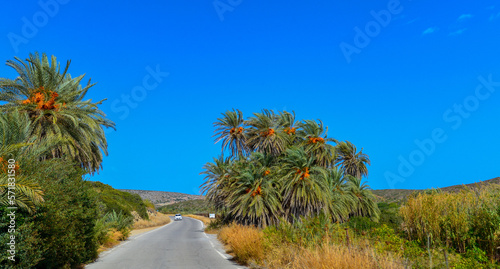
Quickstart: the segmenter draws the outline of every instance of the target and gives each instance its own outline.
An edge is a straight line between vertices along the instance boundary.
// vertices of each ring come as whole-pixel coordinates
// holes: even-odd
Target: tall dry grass
[[[317,246],[313,247],[304,247],[297,244],[291,244],[283,242],[269,242],[265,237],[263,232],[259,229],[254,227],[232,224],[221,229],[217,237],[229,248],[228,252],[234,255],[235,259],[244,264],[254,264],[271,269],[299,269],[306,268],[311,269],[322,268],[327,269],[343,268],[341,269],[360,268],[404,268],[404,264],[402,260],[391,256],[390,254],[380,254],[376,252],[370,246],[354,243],[349,249],[346,245],[333,244],[326,238],[324,242]]]
[[[203,216],[188,214],[189,215],[185,215],[183,216],[193,218],[199,220],[203,222],[205,226],[207,226],[211,223],[213,219],[208,218]]]
[[[218,238],[229,247],[229,253],[232,253],[239,262],[246,264],[253,262],[258,263],[264,259],[264,246],[263,233],[256,228],[233,223],[229,226],[224,227],[219,231]]]
[[[300,269],[304,268],[317,269],[357,269],[361,268],[365,269],[378,268],[393,269],[405,268],[403,262],[388,255],[383,255],[377,254],[372,248],[361,248],[358,246],[352,246],[350,249],[342,245],[330,244],[326,242],[315,248],[311,248],[295,247],[291,245],[285,246],[275,247],[269,250],[266,255],[266,259],[264,263],[267,268],[274,269]]]
[[[164,225],[170,223],[171,220],[168,215],[157,212],[155,216],[155,214],[150,214],[149,216],[149,220],[139,219],[140,220],[134,222],[133,227],[133,229],[140,229]]]
[[[493,256],[500,241],[500,227],[498,219],[500,218],[500,185],[491,185],[486,187],[471,189],[465,189],[458,193],[441,193],[437,192],[429,194],[420,194],[409,198],[407,202],[401,207],[400,212],[403,218],[403,224],[410,240],[420,240],[420,242],[425,242],[429,239],[434,244],[453,247],[460,253],[465,253],[468,246],[477,245],[491,256]]]

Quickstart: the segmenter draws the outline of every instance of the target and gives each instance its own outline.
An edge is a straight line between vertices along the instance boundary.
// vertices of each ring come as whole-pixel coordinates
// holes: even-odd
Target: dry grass
[[[407,202],[400,208],[400,213],[404,221],[404,226],[412,239],[426,242],[429,235],[432,235],[432,240],[448,245],[450,244],[461,253],[465,253],[467,249],[466,245],[472,245],[477,240],[484,250],[493,257],[500,242],[500,236],[495,234],[495,231],[500,233],[500,230],[494,226],[499,221],[494,221],[498,216],[497,210],[500,206],[500,185],[496,184],[486,185],[474,189],[470,188],[465,188],[456,193],[446,193],[422,194],[409,198]],[[473,237],[468,235],[472,232],[476,233]]]
[[[389,269],[398,268],[404,268],[402,261],[387,254],[382,255],[377,253],[370,247],[358,245],[352,245],[350,249],[341,245],[332,244],[327,240],[319,246],[312,248],[307,248],[284,243],[271,242],[267,242],[262,231],[254,227],[244,226],[236,224],[232,224],[221,229],[217,237],[225,244],[228,249],[228,253],[234,255],[235,259],[244,264],[256,265],[271,269],[300,269],[304,268],[313,269],[331,269],[340,268],[344,269],[357,268],[385,268]]]
[[[247,264],[251,262],[255,262],[257,263],[264,258],[263,233],[259,230],[253,227],[245,226],[237,224],[232,224],[232,225],[222,228],[219,233],[218,236],[219,239],[230,248],[229,252],[233,254],[238,261],[242,263]]]
[[[333,244],[323,243],[322,245],[312,249],[303,248],[289,245],[287,246],[274,246],[266,252],[266,259],[264,263],[268,269],[283,269],[287,268],[292,269],[306,268],[315,269],[336,269],[381,268],[387,269],[404,268],[403,263],[386,255],[384,256],[377,254],[371,249],[352,248],[350,251],[347,247]]]
[[[117,245],[126,238],[121,232],[116,230],[117,229],[113,229],[109,230],[107,235],[106,240],[103,245],[100,246],[98,250],[98,253],[105,251]]]
[[[149,215],[150,220],[147,220],[141,219],[135,222],[133,226],[133,229],[140,229],[152,227],[161,226],[169,223],[171,220],[168,215],[157,212],[156,215],[152,215],[154,214]]]
[[[211,223],[213,219],[208,218],[203,216],[195,215],[188,214],[190,215],[185,215],[185,217],[188,217],[193,218],[199,220],[203,222],[205,226],[207,226]]]

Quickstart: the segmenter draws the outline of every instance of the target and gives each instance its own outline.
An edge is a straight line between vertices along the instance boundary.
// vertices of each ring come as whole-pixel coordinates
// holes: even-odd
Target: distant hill
[[[138,190],[120,189],[120,191],[128,192],[130,193],[137,194],[143,199],[147,199],[157,206],[162,206],[184,201],[200,199],[204,199],[204,196],[198,195],[193,195],[181,193],[173,192],[156,191]]]
[[[414,192],[424,192],[425,190],[398,189],[397,189],[384,189],[380,190],[372,190],[373,194],[376,195],[379,201],[393,202],[397,202],[402,200],[406,198],[406,197]],[[455,185],[447,187],[439,188],[441,190],[445,192],[458,192],[466,186],[472,188],[486,184],[500,184],[500,177],[480,182],[470,184],[460,185]]]
[[[192,214],[205,214],[214,213],[215,210],[211,207],[210,207],[205,199],[198,199],[194,200],[191,200],[179,202],[168,205],[163,206],[157,209],[161,212],[169,214],[171,213]]]

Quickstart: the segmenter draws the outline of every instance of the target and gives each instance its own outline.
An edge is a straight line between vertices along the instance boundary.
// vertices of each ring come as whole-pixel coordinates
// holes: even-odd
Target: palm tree
[[[221,118],[218,118],[214,125],[216,128],[214,137],[216,135],[215,144],[222,140],[222,152],[226,149],[230,150],[233,157],[246,155],[248,153],[248,149],[246,144],[247,140],[246,135],[244,129],[245,124],[244,123],[243,113],[239,110],[235,110],[231,111],[227,111],[223,113]]]
[[[206,199],[214,205],[215,209],[220,210],[224,210],[226,206],[226,200],[229,195],[228,188],[231,184],[232,179],[230,176],[231,171],[234,164],[230,157],[223,158],[222,154],[219,158],[214,158],[214,163],[208,162],[203,167],[204,171],[199,174],[205,175],[205,179],[204,183],[200,186],[202,194],[206,194]]]
[[[289,220],[294,221],[302,216],[312,216],[322,213],[329,214],[328,204],[330,201],[330,197],[327,191],[326,170],[319,166],[314,165],[314,157],[310,156],[301,148],[291,148],[286,151],[282,161],[282,174],[280,179],[280,183],[282,187],[283,207]]]
[[[336,149],[337,151],[336,165],[340,165],[345,175],[350,175],[355,177],[359,179],[363,176],[368,176],[368,169],[366,165],[370,165],[371,163],[369,159],[369,156],[363,153],[361,149],[358,153],[356,146],[348,141],[337,143]]]
[[[334,168],[327,170],[327,178],[326,178],[329,194],[330,192],[331,201],[329,204],[330,215],[334,221],[342,222],[348,219],[350,213],[355,201],[349,193],[349,189],[344,176],[342,172],[339,169]]]
[[[347,176],[348,182],[348,189],[350,194],[354,200],[354,203],[352,209],[352,215],[357,216],[366,216],[370,217],[376,221],[378,221],[380,211],[376,202],[373,194],[370,190],[370,186],[365,182],[361,183],[361,178],[357,178],[351,175]]]
[[[14,207],[18,207],[27,211],[28,213],[33,214],[38,206],[43,203],[43,192],[37,183],[25,173],[19,173],[22,169],[19,164],[25,164],[30,160],[38,157],[50,149],[50,145],[43,142],[37,147],[33,147],[33,137],[30,137],[31,131],[31,122],[26,114],[14,112],[8,114],[0,112],[0,205]],[[12,190],[15,194],[15,199],[8,199],[13,194],[8,192]],[[15,186],[11,186],[13,182],[8,178],[15,178]]]
[[[291,144],[295,144],[299,142],[298,138],[296,135],[296,133],[299,128],[296,121],[295,120],[295,112],[292,111],[291,113],[286,111],[281,111],[278,116],[279,120],[279,125],[283,127],[283,132],[287,133],[291,138]]]
[[[257,163],[250,163],[247,167],[237,175],[230,188],[230,195],[227,203],[229,212],[236,221],[243,224],[252,225],[263,227],[277,223],[282,211],[281,204],[281,198],[278,189],[275,177],[271,173],[266,173],[265,168]]]
[[[289,135],[283,131],[284,129],[281,123],[280,117],[270,110],[263,110],[262,113],[254,113],[254,117],[250,118],[244,123],[250,127],[247,130],[247,138],[248,136],[247,145],[253,151],[269,154],[274,156],[278,156],[287,148],[291,141]]]
[[[317,164],[325,168],[328,168],[333,166],[335,159],[335,147],[327,142],[337,143],[337,140],[327,137],[328,127],[324,127],[321,120],[316,121],[310,120],[304,120],[297,125],[301,128],[297,131],[297,135],[301,140],[306,152],[310,154],[315,157]]]
[[[93,173],[102,168],[102,152],[107,155],[107,143],[104,132],[103,127],[109,127],[114,128],[115,124],[111,121],[105,118],[105,114],[97,107],[105,100],[94,103],[90,100],[83,100],[88,90],[95,85],[88,82],[84,88],[80,84],[85,75],[73,78],[67,73],[70,62],[69,60],[64,70],[61,74],[60,65],[53,55],[50,60],[44,53],[40,58],[38,53],[31,54],[26,61],[17,58],[7,61],[7,66],[11,67],[20,75],[15,79],[0,78],[0,101],[8,102],[0,107],[0,111],[9,113],[19,111],[27,114],[32,124],[31,137],[36,137],[37,144],[44,139],[48,140],[57,141],[57,147],[53,148],[50,154],[46,154],[42,159],[59,158],[67,158],[78,161],[88,172]]]

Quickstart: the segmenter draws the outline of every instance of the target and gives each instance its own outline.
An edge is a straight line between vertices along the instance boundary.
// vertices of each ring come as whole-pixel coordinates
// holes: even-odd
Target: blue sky
[[[0,18],[0,61],[16,57],[26,58],[30,52],[38,51],[56,55],[61,62],[71,59],[70,73],[74,76],[84,74],[98,83],[87,95],[94,100],[108,98],[101,108],[117,125],[117,131],[108,131],[109,156],[105,158],[103,171],[91,178],[121,188],[198,193],[203,177],[199,175],[202,165],[220,153],[220,145],[214,145],[212,124],[221,113],[232,108],[239,108],[248,116],[263,109],[294,110],[299,119],[321,119],[329,128],[329,136],[352,142],[370,156],[372,162],[367,180],[374,189],[393,188],[431,188],[486,180],[500,175],[500,82],[500,4],[490,1],[444,3],[424,0],[403,1],[316,1],[312,2],[245,0],[195,1],[136,1],[106,2],[100,1],[43,0],[38,1],[17,1],[4,4]],[[1,65],[0,76],[14,78],[15,74],[8,67]]]

